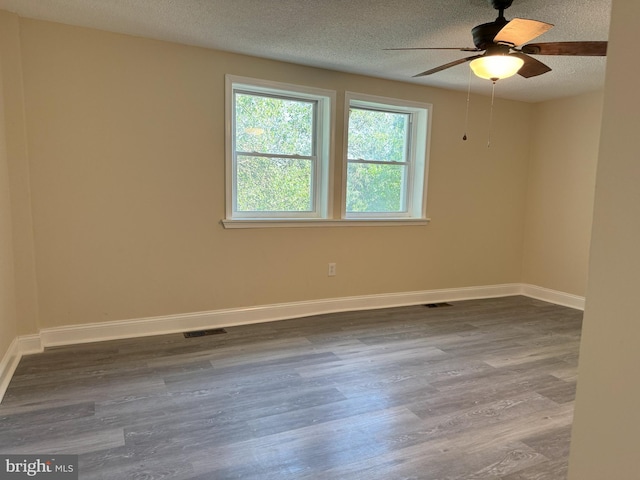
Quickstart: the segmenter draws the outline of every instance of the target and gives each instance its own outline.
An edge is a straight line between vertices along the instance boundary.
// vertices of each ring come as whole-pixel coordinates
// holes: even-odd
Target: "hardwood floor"
[[[23,357],[0,408],[0,453],[79,454],[80,479],[287,479],[560,480],[566,478],[582,312],[522,297],[456,302],[448,307],[430,308],[419,306],[326,315],[257,325],[226,328],[228,333],[187,339],[178,334],[47,349],[43,354]]]

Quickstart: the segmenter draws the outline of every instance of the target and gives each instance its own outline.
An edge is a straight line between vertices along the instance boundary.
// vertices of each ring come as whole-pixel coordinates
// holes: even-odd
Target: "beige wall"
[[[38,308],[36,282],[29,169],[25,117],[25,105],[22,70],[22,54],[20,42],[20,23],[17,16],[0,10],[0,55],[2,59],[3,72],[2,76],[3,86],[2,90],[6,123],[6,146],[9,187],[12,203],[12,231],[15,262],[19,267],[15,269],[15,288],[18,323],[18,334],[36,333],[38,321]]]
[[[14,276],[14,264],[11,217],[11,209],[9,192],[8,169],[5,142],[4,116],[0,114],[0,361],[18,333]],[[2,107],[2,101],[0,97],[0,107]]]
[[[579,377],[569,474],[570,480],[635,480],[639,477],[638,456],[638,433],[640,429],[640,384],[638,380],[640,321],[637,296],[640,283],[640,151],[637,132],[640,125],[640,92],[637,87],[640,65],[629,59],[629,47],[637,38],[637,20],[640,16],[640,3],[623,0],[614,0],[613,5],[599,157],[598,163],[588,289],[580,356]]]
[[[598,92],[536,104],[533,113],[532,147],[527,180],[527,201],[525,213],[525,237],[523,261],[523,282],[584,297],[586,290],[590,234],[602,105],[602,93]]]
[[[517,102],[497,101],[491,149],[486,147],[489,97],[473,97],[468,142],[461,141],[466,95],[402,83],[379,80],[184,46],[37,21],[22,20],[21,31],[41,328],[45,327],[314,299],[519,282],[521,273],[527,163],[532,105]],[[338,92],[336,173],[341,171],[343,96],[345,90],[430,102],[434,107],[428,202],[429,226],[225,230],[219,223],[224,213],[224,73],[334,89]],[[326,276],[327,262],[337,262],[338,275],[332,279]]]
[[[4,119],[3,115],[0,119],[0,360],[2,358],[17,334],[16,310],[13,259],[10,200],[8,193],[8,181],[7,162],[5,150],[4,131]]]
[[[17,324],[16,304],[14,274],[13,233],[12,223],[11,200],[9,192],[9,174],[6,135],[5,107],[4,94],[4,85],[5,57],[0,53],[0,94],[0,133],[0,361],[18,333]]]

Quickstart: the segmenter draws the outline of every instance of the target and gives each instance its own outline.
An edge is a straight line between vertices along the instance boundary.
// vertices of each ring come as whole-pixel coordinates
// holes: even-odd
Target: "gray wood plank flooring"
[[[284,479],[561,480],[566,478],[582,316],[582,312],[522,297],[453,302],[451,307],[430,308],[418,306],[325,315],[256,325],[227,328],[226,334],[185,339],[178,334],[54,348],[22,359],[0,406],[0,454],[78,454],[81,479],[173,479],[177,480]]]

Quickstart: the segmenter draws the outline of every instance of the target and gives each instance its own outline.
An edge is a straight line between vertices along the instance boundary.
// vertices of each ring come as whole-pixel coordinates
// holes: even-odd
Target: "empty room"
[[[623,0],[459,0],[355,1],[239,0],[0,0],[0,478],[165,479],[349,479],[638,480],[636,453],[640,389],[635,381],[640,324],[634,299],[640,268],[640,210],[637,130],[640,125],[640,95],[634,75],[640,68],[628,55],[640,6]]]

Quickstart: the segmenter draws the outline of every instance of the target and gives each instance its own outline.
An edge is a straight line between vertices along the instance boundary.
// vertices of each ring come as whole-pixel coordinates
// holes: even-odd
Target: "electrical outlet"
[[[336,263],[329,263],[328,266],[328,276],[336,276]]]

